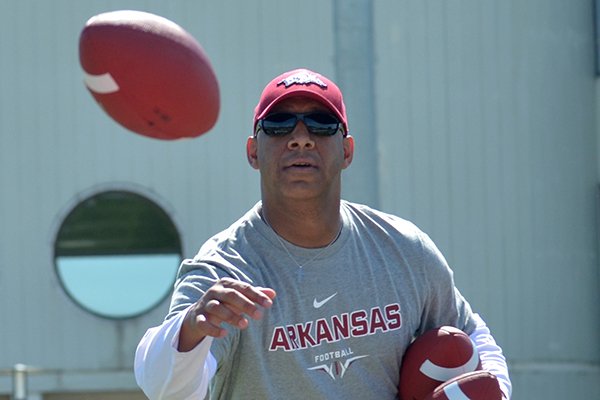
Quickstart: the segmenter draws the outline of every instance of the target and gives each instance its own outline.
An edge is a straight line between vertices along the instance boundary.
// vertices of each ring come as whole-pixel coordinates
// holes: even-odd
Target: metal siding
[[[62,290],[55,275],[52,260],[53,238],[63,217],[81,198],[99,190],[117,187],[138,191],[165,207],[181,230],[185,256],[192,256],[203,241],[232,222],[259,198],[258,174],[247,165],[244,152],[254,107],[264,83],[280,72],[298,66],[312,67],[336,79],[333,2],[280,0],[204,2],[25,0],[0,4],[0,268],[0,370],[18,362],[70,371],[63,374],[45,374],[29,380],[31,391],[76,391],[136,388],[130,370],[136,344],[146,328],[162,321],[167,302],[143,317],[117,322],[98,318],[77,307]],[[508,356],[515,385],[515,399],[592,398],[598,389],[600,349],[597,338],[599,324],[596,214],[597,156],[591,1],[373,0],[375,112],[379,163],[379,198],[383,209],[410,218],[431,235],[455,269],[458,285],[488,322]],[[77,55],[78,35],[86,20],[99,12],[126,8],[150,11],[178,22],[198,39],[210,56],[221,84],[222,105],[220,118],[214,130],[199,139],[171,142],[152,140],[125,131],[102,112],[83,86]],[[8,392],[10,377],[0,375],[0,394]],[[364,118],[357,108],[348,111],[355,120]],[[348,199],[364,195],[347,191]]]
[[[378,160],[377,155],[377,147],[378,139],[373,98],[375,97],[374,89],[373,16],[373,5],[371,0],[334,0],[335,26],[335,48],[336,82],[344,94],[344,99],[347,113],[349,132],[354,138],[356,149],[350,167],[344,171],[342,196],[358,203],[364,203],[379,208],[379,179],[376,173]]]
[[[529,1],[412,1],[375,1],[377,122],[379,128],[381,196],[383,208],[411,219],[431,234],[456,272],[457,283],[477,311],[481,312],[508,356],[515,382],[515,399],[564,398],[560,393],[575,393],[577,398],[593,398],[600,373],[597,334],[599,325],[598,300],[598,281],[595,216],[596,154],[591,2]],[[545,384],[544,396],[538,397],[540,384]]]
[[[31,391],[89,390],[136,388],[131,371],[135,347],[146,329],[160,322],[166,313],[167,301],[148,314],[134,319],[116,322],[91,315],[74,304],[63,291],[55,275],[52,258],[53,239],[63,217],[82,197],[113,187],[131,189],[149,197],[167,210],[181,230],[185,257],[191,257],[209,236],[228,226],[259,199],[258,173],[247,164],[245,153],[246,138],[251,134],[252,112],[263,86],[275,75],[293,67],[307,66],[333,76],[333,21],[331,4],[313,0],[290,12],[290,4],[273,0],[257,2],[231,2],[75,1],[64,0],[55,2],[35,1],[4,2],[0,13],[1,79],[0,108],[0,175],[2,191],[0,213],[0,312],[5,322],[0,332],[0,370],[19,362],[41,367],[68,371],[63,374],[43,374],[29,381]],[[85,21],[97,13],[126,8],[150,11],[174,20],[196,37],[206,50],[220,79],[222,104],[220,118],[214,129],[199,139],[167,142],[149,139],[126,131],[104,114],[84,87],[78,60],[78,38]],[[10,389],[9,376],[0,376],[0,393]]]

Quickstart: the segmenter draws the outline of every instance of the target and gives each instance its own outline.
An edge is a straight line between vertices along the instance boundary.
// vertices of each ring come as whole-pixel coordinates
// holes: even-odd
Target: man
[[[312,71],[301,69],[285,73],[271,81],[264,90],[254,113],[254,133],[247,141],[247,158],[251,166],[260,171],[261,201],[234,224],[205,243],[193,260],[185,260],[180,267],[169,313],[162,325],[148,330],[137,349],[135,363],[136,379],[150,399],[203,399],[208,390],[211,398],[270,399],[280,398],[327,399],[396,399],[402,357],[411,340],[429,329],[443,325],[454,325],[469,334],[477,344],[484,368],[496,374],[508,398],[511,388],[504,357],[485,325],[454,286],[451,269],[430,239],[411,223],[394,216],[360,205],[341,200],[341,173],[353,161],[354,141],[349,133],[342,93],[332,81]]]

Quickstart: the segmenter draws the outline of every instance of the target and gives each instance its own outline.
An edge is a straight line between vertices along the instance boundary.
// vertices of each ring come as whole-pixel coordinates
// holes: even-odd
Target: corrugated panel
[[[135,388],[130,370],[135,345],[146,328],[162,320],[167,304],[142,317],[117,323],[90,315],[71,302],[58,283],[52,265],[53,239],[62,217],[84,196],[109,188],[130,188],[150,197],[170,213],[183,234],[184,252],[190,257],[207,237],[230,223],[259,198],[258,174],[247,165],[244,153],[254,105],[264,84],[277,73],[298,66],[309,66],[335,78],[333,2],[264,0],[255,2],[43,1],[4,2],[0,7],[0,196],[0,316],[0,370],[20,361],[48,368],[79,369],[78,374],[50,375],[30,382],[35,390]],[[591,1],[493,1],[377,0],[372,3],[374,11],[376,117],[380,162],[379,166],[382,208],[411,219],[432,235],[455,269],[460,287],[491,325],[515,368],[516,398],[535,399],[536,387],[545,387],[544,398],[570,393],[585,399],[598,380],[598,290],[595,217],[596,155]],[[199,139],[172,143],[152,140],[129,133],[105,116],[85,90],[77,58],[78,35],[85,21],[95,13],[124,8],[138,9],[158,13],[181,24],[201,42],[213,62],[221,84],[223,105],[216,129]],[[1,377],[0,394],[7,390],[9,378]],[[361,118],[359,109],[349,110],[353,118]]]
[[[490,324],[518,374],[546,374],[540,380],[552,387],[559,385],[551,373],[527,367],[537,362],[572,373],[572,363],[586,367],[584,382],[600,375],[597,333],[599,325],[595,211],[596,162],[593,57],[591,2],[531,1],[444,1],[375,1],[377,114],[381,160],[382,203],[385,209],[409,217],[431,234],[453,266],[459,286]],[[536,398],[532,388],[517,389],[515,398]],[[571,380],[569,387],[583,396],[593,393]]]
[[[251,134],[252,112],[263,87],[273,76],[294,67],[307,66],[333,75],[333,21],[331,4],[315,0],[304,2],[302,7],[274,0],[255,2],[223,2],[85,1],[60,0],[52,2],[38,1],[5,2],[0,6],[1,84],[0,103],[0,186],[2,191],[0,213],[0,314],[5,322],[0,330],[0,369],[22,362],[46,368],[100,370],[127,369],[129,378],[115,377],[113,388],[135,388],[130,370],[136,344],[146,328],[160,322],[166,313],[166,304],[145,316],[121,322],[100,319],[81,310],[63,292],[54,273],[52,259],[53,240],[61,220],[78,201],[97,191],[112,188],[129,188],[149,197],[168,211],[182,232],[185,255],[191,257],[208,237],[229,225],[259,199],[258,173],[247,164],[245,153],[246,138]],[[170,143],[145,138],[126,131],[107,117],[96,104],[83,85],[78,59],[78,38],[85,21],[96,13],[125,8],[153,12],[174,20],[193,34],[205,48],[220,79],[222,102],[220,119],[213,131],[198,139]],[[53,390],[68,389],[69,381],[55,376],[35,381]]]

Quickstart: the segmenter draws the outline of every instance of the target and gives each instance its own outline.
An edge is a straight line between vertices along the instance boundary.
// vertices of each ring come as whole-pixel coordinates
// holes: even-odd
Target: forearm
[[[477,313],[474,316],[477,323],[475,330],[471,333],[470,337],[476,345],[480,358],[483,369],[490,372],[496,376],[499,382],[501,389],[508,399],[510,399],[512,387],[505,358],[503,354],[502,349],[498,346],[485,322]]]
[[[209,352],[212,338],[206,338],[197,346],[188,352],[181,352],[177,351],[181,325],[186,312],[185,310],[181,314],[166,321],[160,326],[149,329],[141,340],[136,351],[135,360],[135,376],[137,382],[149,399],[154,400],[199,398],[203,398],[206,393],[209,382],[216,370],[216,362]]]

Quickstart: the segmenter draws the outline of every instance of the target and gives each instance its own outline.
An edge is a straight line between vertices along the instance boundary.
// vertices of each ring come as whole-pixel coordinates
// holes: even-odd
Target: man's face
[[[303,122],[299,121],[291,134],[278,137],[267,136],[261,129],[255,137],[249,137],[247,145],[247,154],[250,165],[261,172],[261,187],[263,200],[272,201],[288,199],[307,200],[321,197],[324,201],[329,198],[339,198],[341,187],[341,171],[351,164],[353,153],[353,139],[350,135],[344,138],[341,131],[332,136],[317,136],[309,132]],[[329,112],[328,108],[314,100],[301,97],[296,97],[282,101],[274,107],[271,113],[280,112],[302,113],[320,111]]]

